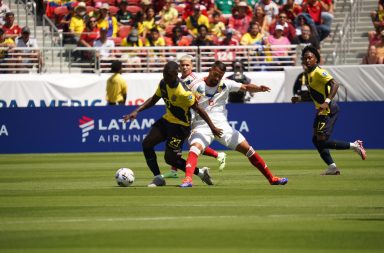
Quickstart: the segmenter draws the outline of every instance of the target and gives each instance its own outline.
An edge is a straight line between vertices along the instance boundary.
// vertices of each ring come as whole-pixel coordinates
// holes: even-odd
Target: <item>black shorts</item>
[[[153,127],[155,127],[159,129],[166,138],[166,148],[172,150],[176,153],[180,153],[182,151],[182,147],[185,140],[185,139],[189,137],[191,131],[190,126],[184,126],[179,124],[175,124],[171,123],[163,118],[161,118],[154,123]]]
[[[315,131],[315,135],[321,135],[325,136],[330,137],[333,131],[334,126],[338,117],[339,112],[339,108],[336,102],[332,102],[330,105],[330,111],[331,111],[329,115],[316,115],[313,125],[314,131]]]

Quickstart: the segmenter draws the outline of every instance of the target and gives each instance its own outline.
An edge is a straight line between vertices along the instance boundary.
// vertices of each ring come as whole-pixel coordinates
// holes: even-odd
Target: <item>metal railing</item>
[[[9,74],[22,73],[42,73],[43,62],[40,49],[35,48],[19,47],[15,47],[11,48],[1,47],[0,50],[0,73],[4,74],[9,73]]]
[[[344,1],[343,7],[348,4],[350,5],[350,11],[346,15],[342,23],[339,28],[335,30],[336,37],[338,35],[338,42],[332,54],[333,60],[333,65],[341,64],[345,64],[347,55],[350,51],[351,44],[353,39],[353,34],[356,30],[356,25],[359,19],[360,12],[358,11],[361,9],[363,1],[361,0],[351,0],[348,2]]]
[[[293,66],[297,64],[296,57],[300,52],[303,46],[291,45],[281,45],[279,46],[203,46],[199,47],[195,46],[183,47],[125,47],[103,48],[72,47],[68,46],[60,47],[44,47],[40,49],[44,59],[43,72],[54,73],[89,72],[95,73],[110,72],[111,61],[118,60],[123,62],[123,72],[142,72],[146,73],[155,72],[162,72],[163,67],[166,62],[172,60],[178,60],[182,55],[189,54],[195,58],[194,63],[196,72],[206,72],[215,60],[219,60],[229,65],[235,60],[241,60],[244,64],[247,71],[278,70],[282,70],[286,66]]]

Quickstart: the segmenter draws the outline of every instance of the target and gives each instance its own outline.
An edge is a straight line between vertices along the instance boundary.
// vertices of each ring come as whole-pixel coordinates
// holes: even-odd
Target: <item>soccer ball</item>
[[[131,169],[127,168],[121,168],[117,170],[115,174],[115,178],[118,185],[123,187],[127,187],[133,184],[135,177],[134,173]]]

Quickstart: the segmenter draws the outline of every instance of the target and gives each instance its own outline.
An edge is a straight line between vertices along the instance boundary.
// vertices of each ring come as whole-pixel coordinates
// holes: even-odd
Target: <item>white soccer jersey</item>
[[[190,85],[194,80],[198,79],[198,77],[195,73],[191,72],[188,76],[184,78],[180,78],[181,81],[185,83],[189,88],[190,86]]]
[[[214,124],[220,125],[220,123],[227,120],[227,112],[226,105],[228,98],[230,92],[237,92],[241,88],[242,84],[235,81],[223,78],[218,85],[214,87],[207,86],[204,79],[198,79],[190,85],[191,90],[195,93],[198,100],[199,106],[207,112]],[[197,125],[206,124],[204,120],[197,114],[193,125]]]

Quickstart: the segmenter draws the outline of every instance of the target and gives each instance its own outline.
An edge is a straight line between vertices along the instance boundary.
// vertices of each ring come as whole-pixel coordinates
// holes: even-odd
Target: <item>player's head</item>
[[[317,66],[321,60],[320,55],[317,49],[311,45],[307,45],[302,51],[302,53],[301,57],[302,63],[306,68],[306,69],[311,70]]]
[[[209,72],[209,74],[206,80],[206,84],[209,86],[214,86],[218,85],[218,84],[223,77],[225,73],[226,69],[226,65],[223,62],[219,61],[215,61],[211,68]]]
[[[111,64],[111,72],[114,73],[121,73],[122,69],[122,62],[118,61],[113,61]]]
[[[178,72],[179,66],[176,62],[172,61],[168,61],[164,67],[163,72],[163,76],[164,80],[167,84],[172,86],[175,85],[176,85],[176,81],[178,80]]]
[[[181,57],[179,61],[180,65],[180,69],[181,71],[182,77],[185,77],[192,73],[193,65],[192,60],[193,62],[193,56],[189,55],[185,55]]]

